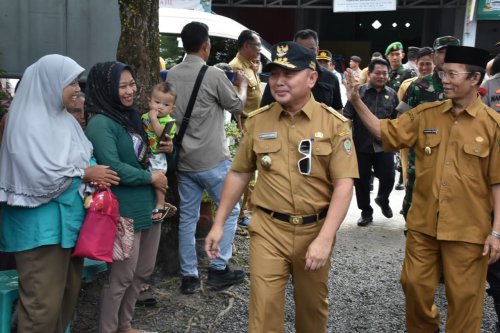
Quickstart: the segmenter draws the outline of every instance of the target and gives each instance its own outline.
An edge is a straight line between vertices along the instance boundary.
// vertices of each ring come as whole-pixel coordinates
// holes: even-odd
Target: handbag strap
[[[200,70],[196,79],[186,110],[185,114],[183,118],[181,126],[178,133],[174,138],[174,145],[180,147],[188,125],[193,109],[194,105],[201,83],[206,72],[208,68],[208,65],[203,65]]]

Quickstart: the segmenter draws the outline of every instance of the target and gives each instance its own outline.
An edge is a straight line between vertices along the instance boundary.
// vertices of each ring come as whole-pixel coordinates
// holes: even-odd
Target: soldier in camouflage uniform
[[[402,61],[405,55],[403,51],[403,46],[401,42],[394,42],[387,47],[385,52],[385,56],[389,62],[391,67],[389,74],[389,82],[386,84],[397,92],[402,82],[409,78],[417,76],[416,72],[412,70],[406,68],[402,65]]]
[[[403,46],[401,42],[393,42],[387,47],[385,52],[385,56],[390,64],[389,79],[387,86],[392,88],[397,92],[403,81],[410,78],[417,76],[416,72],[410,69],[407,69],[403,66],[402,61],[405,55],[403,50]],[[404,190],[402,171],[400,173],[399,179],[395,187],[396,190]],[[398,157],[399,152],[396,153],[397,159]]]
[[[400,113],[405,112],[421,104],[445,99],[443,91],[443,85],[437,73],[442,70],[447,45],[460,45],[460,40],[452,36],[444,36],[436,39],[433,44],[433,61],[435,66],[433,74],[419,78],[412,83],[408,88],[400,104],[397,109]],[[415,179],[415,152],[411,148],[408,158],[407,181],[405,185],[405,196],[403,202],[402,212],[405,220],[412,201],[412,196]]]

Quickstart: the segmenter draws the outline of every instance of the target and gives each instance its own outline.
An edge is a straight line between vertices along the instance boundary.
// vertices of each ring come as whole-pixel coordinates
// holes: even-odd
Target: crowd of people
[[[147,111],[136,109],[137,81],[131,66],[114,61],[95,64],[89,71],[84,95],[78,81],[84,69],[68,57],[48,54],[27,68],[0,127],[0,251],[13,253],[19,276],[19,303],[18,332],[64,332],[73,317],[80,288],[83,259],[71,255],[85,216],[84,191],[110,188],[119,201],[120,215],[134,220],[133,250],[129,259],[109,263],[107,279],[102,287],[99,317],[99,333],[148,333],[131,327],[136,301],[154,270],[160,238],[162,220],[176,214],[178,208],[164,200],[168,184],[166,172],[175,162],[179,195],[179,230],[180,292],[189,295],[197,292],[200,284],[195,234],[203,192],[207,191],[217,207],[213,225],[205,241],[205,251],[210,260],[206,283],[213,288],[222,288],[243,282],[246,272],[229,267],[237,225],[247,227],[250,238],[249,274],[250,278],[249,333],[284,331],[284,292],[291,275],[294,290],[296,332],[325,332],[328,318],[327,283],[335,240],[354,193],[361,213],[358,226],[365,227],[373,222],[373,209],[370,204],[373,177],[380,179],[375,201],[386,218],[394,217],[389,198],[393,188],[406,190],[401,212],[406,219],[406,249],[401,278],[406,304],[407,332],[439,332],[439,313],[433,299],[440,280],[445,282],[448,307],[446,326],[447,332],[480,332],[485,285],[488,279],[496,310],[500,316],[500,220],[492,211],[500,209],[500,56],[490,60],[487,51],[460,45],[460,39],[450,36],[437,37],[432,46],[408,47],[408,62],[403,65],[404,47],[399,41],[389,44],[384,53],[374,52],[367,68],[361,69],[362,58],[353,54],[344,74],[336,70],[331,50],[320,50],[317,32],[307,29],[298,31],[291,40],[272,46],[272,61],[262,67],[259,60],[262,44],[258,33],[245,29],[238,39],[238,52],[229,64],[205,65],[212,49],[207,25],[193,21],[182,28],[181,37],[186,54],[182,62],[169,69],[166,79],[150,88]],[[244,136],[233,160],[228,150],[224,126],[226,112],[232,114]],[[396,153],[400,158],[401,178],[396,182]],[[251,219],[245,214],[245,204],[251,200],[253,208]],[[268,74],[268,83],[263,90],[259,73]],[[28,118],[38,124],[22,132]]]

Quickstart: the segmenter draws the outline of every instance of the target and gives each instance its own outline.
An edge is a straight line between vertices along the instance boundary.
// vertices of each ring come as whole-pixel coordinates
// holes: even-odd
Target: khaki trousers
[[[19,298],[18,333],[62,333],[72,319],[77,303],[81,282],[83,259],[71,257],[72,249],[64,249],[57,245],[48,245],[25,251],[14,253],[19,277]]]
[[[285,288],[291,274],[294,291],[294,296],[296,309],[295,326],[297,333],[320,333],[326,331],[328,312],[328,290],[327,283],[330,266],[330,260],[318,271],[305,271],[305,256],[308,246],[315,239],[324,221],[305,225],[294,225],[274,219],[257,207],[255,207],[249,228],[250,238],[250,290],[249,333],[284,333],[284,312]]]
[[[446,294],[448,306],[446,328],[446,333],[469,333],[480,332],[482,317],[488,256],[482,257],[483,245],[454,241],[440,241],[433,237],[417,232],[409,230],[406,243],[406,250],[401,277],[401,282],[406,299],[406,316],[407,332],[412,333],[436,332],[439,328],[439,312],[434,302],[435,292],[440,278],[442,265],[445,282]]]
[[[130,258],[123,261],[119,261],[109,264],[109,274],[108,281],[103,285],[101,293],[100,318],[99,324],[101,333],[113,333],[130,329],[136,303],[140,290],[141,285],[145,283],[154,270],[161,232],[161,223],[153,223],[151,228],[134,234],[133,252]]]

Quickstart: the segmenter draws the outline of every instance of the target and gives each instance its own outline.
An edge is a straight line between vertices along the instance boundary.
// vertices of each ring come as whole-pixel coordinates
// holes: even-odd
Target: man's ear
[[[481,77],[481,73],[477,72],[474,72],[471,78],[471,86],[479,85],[478,84],[478,83]]]
[[[313,88],[316,83],[317,79],[318,79],[318,75],[319,75],[317,71],[315,71],[311,70],[309,74],[308,80],[308,84],[311,89]]]
[[[208,40],[204,42],[203,41],[202,47],[203,51],[208,52],[209,46],[210,45]]]

